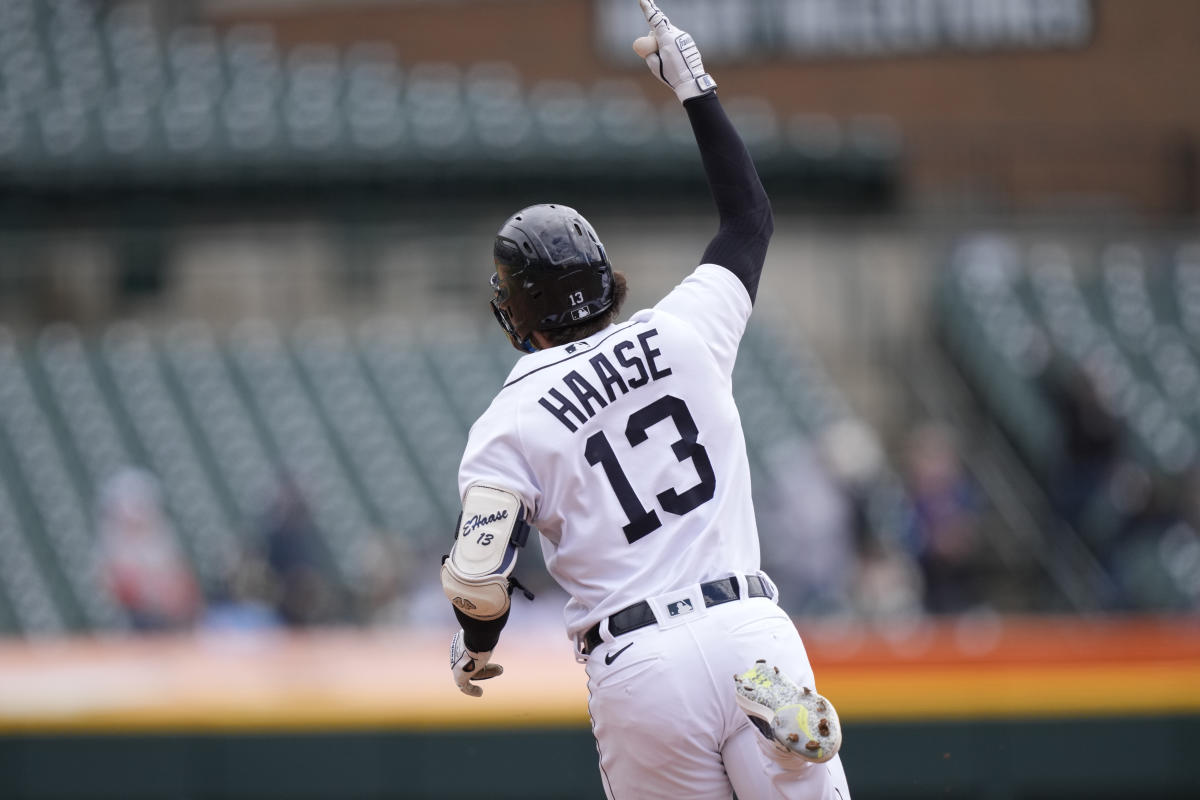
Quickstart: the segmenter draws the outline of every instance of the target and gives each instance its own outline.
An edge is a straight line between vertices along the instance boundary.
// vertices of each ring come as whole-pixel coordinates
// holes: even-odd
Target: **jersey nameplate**
[[[605,352],[599,352],[587,359],[590,369],[570,370],[562,379],[565,392],[554,386],[537,402],[573,434],[609,402],[616,400],[618,393],[622,395],[672,374],[671,368],[662,363],[661,352],[650,341],[658,335],[658,330],[653,328],[631,338],[618,341],[612,348],[612,358]]]

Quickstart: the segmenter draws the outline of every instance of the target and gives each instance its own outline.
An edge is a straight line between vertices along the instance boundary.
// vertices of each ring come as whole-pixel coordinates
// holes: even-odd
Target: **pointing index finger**
[[[648,23],[652,29],[658,29],[670,26],[669,20],[653,0],[638,0]]]

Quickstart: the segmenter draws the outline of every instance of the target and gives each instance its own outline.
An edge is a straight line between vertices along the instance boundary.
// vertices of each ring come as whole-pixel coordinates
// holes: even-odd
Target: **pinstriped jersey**
[[[571,597],[564,614],[568,633],[572,638],[603,618],[638,601],[685,585],[759,569],[759,550],[744,437],[732,394],[732,368],[752,306],[746,289],[735,275],[718,265],[703,264],[657,304],[580,341],[527,355],[518,361],[497,396],[471,429],[459,476],[460,496],[475,482],[508,489],[520,496],[530,521],[539,531],[548,571]]]

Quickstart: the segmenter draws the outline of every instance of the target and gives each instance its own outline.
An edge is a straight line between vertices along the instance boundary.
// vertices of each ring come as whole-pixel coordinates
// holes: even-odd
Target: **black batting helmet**
[[[499,323],[517,349],[528,353],[535,350],[530,338],[533,332],[562,328],[586,321],[610,308],[614,299],[613,272],[603,246],[589,222],[574,209],[560,204],[540,204],[523,209],[508,219],[497,234],[494,246],[496,272],[491,279],[494,294],[491,305]]]

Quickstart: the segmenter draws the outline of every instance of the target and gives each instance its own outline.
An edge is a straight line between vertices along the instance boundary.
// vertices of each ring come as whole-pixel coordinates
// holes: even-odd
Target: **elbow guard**
[[[454,606],[468,616],[481,620],[492,620],[503,616],[509,610],[511,590],[510,577],[517,559],[517,548],[525,544],[529,526],[525,521],[522,503],[516,495],[507,491],[475,484],[467,490],[454,544],[442,566],[441,577],[444,592]]]

